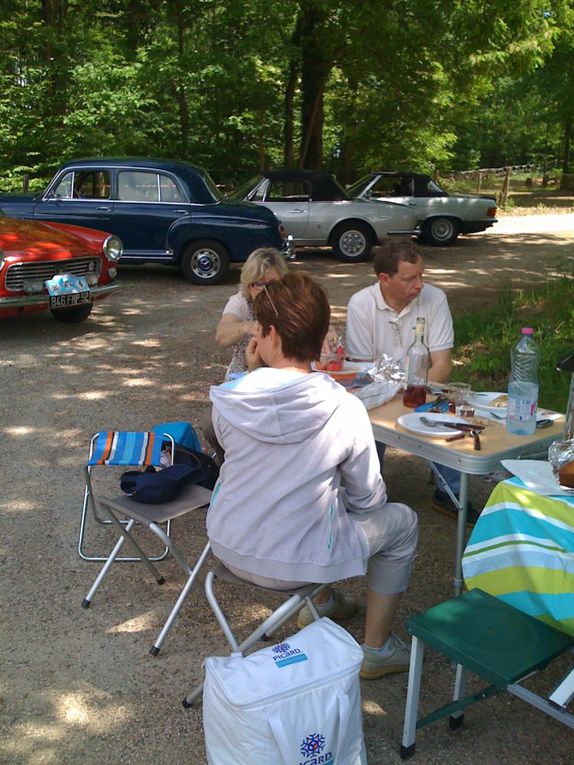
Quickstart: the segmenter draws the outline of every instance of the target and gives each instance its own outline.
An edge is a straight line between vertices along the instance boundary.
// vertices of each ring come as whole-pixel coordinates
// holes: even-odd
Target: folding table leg
[[[411,645],[411,654],[409,670],[408,685],[402,743],[400,751],[400,755],[401,759],[406,759],[414,754],[416,745],[415,741],[421,683],[422,667],[424,652],[424,645],[423,641],[413,635]]]
[[[459,504],[460,505],[457,520],[457,531],[456,554],[454,580],[454,586],[455,596],[461,595],[462,590],[463,581],[462,570],[462,558],[466,543],[466,525],[468,504],[469,482],[469,475],[461,471],[460,481]]]
[[[210,543],[208,542],[203,551],[195,566],[192,570],[188,567],[188,579],[167,619],[150,651],[152,655],[157,656],[164,640],[171,628],[175,620],[182,605],[190,591],[200,570],[208,556],[210,551]]]

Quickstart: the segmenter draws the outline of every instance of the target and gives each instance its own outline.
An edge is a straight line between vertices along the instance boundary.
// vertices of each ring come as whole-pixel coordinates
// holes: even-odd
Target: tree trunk
[[[294,100],[300,69],[300,53],[299,51],[301,38],[302,17],[299,13],[291,40],[293,51],[289,63],[288,75],[285,89],[284,110],[284,167],[291,168],[295,167],[294,152]]]
[[[311,169],[321,169],[323,160],[324,89],[333,64],[330,41],[325,33],[325,24],[327,20],[327,11],[313,0],[303,0],[301,8],[301,60],[302,116],[301,147],[299,161],[299,166]]]
[[[294,148],[293,144],[294,136],[294,108],[293,104],[295,91],[298,77],[298,64],[293,58],[289,65],[289,72],[286,85],[284,107],[284,167],[289,168],[294,167]]]
[[[65,114],[67,102],[68,72],[68,52],[65,39],[65,24],[68,11],[68,0],[42,0],[42,14],[45,24],[45,43],[43,51],[44,62],[47,73],[46,80],[48,84],[47,97],[44,103],[46,116],[48,120],[55,118],[55,122],[50,125],[50,131],[61,127],[61,116]]]
[[[562,169],[564,173],[570,173],[571,136],[572,128],[572,114],[569,114],[564,121],[564,127],[563,138],[564,142],[563,163]]]
[[[181,80],[184,76],[180,75],[181,81],[174,83],[175,95],[178,106],[180,129],[180,155],[184,160],[188,158],[189,123],[189,112],[185,87]],[[185,22],[181,0],[176,0],[176,7],[178,53],[180,62],[183,62],[185,43]],[[183,71],[182,66],[179,71]]]

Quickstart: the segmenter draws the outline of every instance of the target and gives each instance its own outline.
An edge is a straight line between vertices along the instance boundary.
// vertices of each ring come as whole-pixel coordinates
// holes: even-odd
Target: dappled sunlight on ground
[[[4,751],[10,757],[12,762],[41,763],[60,765],[64,762],[73,762],[62,753],[66,748],[65,742],[72,729],[77,729],[84,736],[100,736],[108,733],[114,728],[119,729],[130,721],[132,716],[127,706],[107,703],[102,710],[101,698],[94,704],[95,698],[104,695],[98,689],[87,686],[85,691],[60,693],[50,692],[38,692],[51,709],[51,714],[44,715],[42,724],[33,717],[26,722],[15,726],[10,737],[4,744]]]
[[[16,426],[14,427],[4,428],[4,432],[8,435],[19,436],[24,436],[33,434],[36,432],[36,428],[31,427],[27,426]]]
[[[135,617],[127,620],[108,629],[107,631],[109,634],[136,633],[153,629],[157,621],[157,614],[155,610],[150,610]]]
[[[363,698],[362,705],[363,713],[372,717],[385,717],[388,713],[378,703],[372,700]]]

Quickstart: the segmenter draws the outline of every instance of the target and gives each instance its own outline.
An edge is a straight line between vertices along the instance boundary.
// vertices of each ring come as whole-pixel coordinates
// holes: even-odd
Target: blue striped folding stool
[[[209,541],[205,545],[195,564],[191,565],[171,536],[171,521],[197,509],[208,506],[211,498],[211,491],[195,484],[187,484],[175,500],[157,504],[140,504],[125,494],[114,498],[100,497],[96,504],[91,477],[92,469],[96,467],[160,467],[165,453],[169,453],[172,465],[178,436],[193,448],[196,437],[191,425],[183,423],[164,423],[151,431],[137,432],[103,431],[92,436],[89,457],[85,469],[86,482],[78,551],[82,559],[105,562],[82,603],[87,610],[114,563],[118,561],[140,561],[159,585],[164,584],[164,578],[153,563],[163,559],[169,552],[185,573],[186,578],[181,591],[169,615],[150,650],[153,656],[157,656],[164,640],[170,630],[210,551]],[[111,525],[119,534],[110,553],[106,556],[87,555],[82,549],[89,507],[97,523]],[[164,546],[163,553],[154,557],[147,553],[131,532],[136,524],[153,533]],[[135,557],[119,556],[126,543],[134,549]],[[104,516],[98,517],[97,508]]]
[[[107,561],[108,555],[88,554],[85,550],[85,540],[89,508],[95,521],[102,526],[109,526],[112,521],[102,518],[98,513],[92,482],[92,469],[97,466],[108,467],[160,467],[163,444],[167,444],[167,448],[170,453],[172,465],[176,441],[167,428],[163,434],[153,430],[144,432],[102,431],[95,434],[91,440],[88,461],[84,467],[85,485],[78,542],[78,552],[81,558],[88,561]],[[162,560],[167,556],[168,550],[166,546],[161,554],[148,558],[154,561]],[[140,557],[124,556],[116,559],[117,561],[132,562],[140,560]],[[169,536],[169,520],[166,526],[166,532]]]

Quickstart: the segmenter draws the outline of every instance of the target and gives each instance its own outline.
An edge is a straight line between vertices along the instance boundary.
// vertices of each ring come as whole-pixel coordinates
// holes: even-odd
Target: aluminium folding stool
[[[295,589],[279,590],[260,586],[239,577],[232,573],[222,562],[218,562],[216,566],[208,572],[205,582],[205,591],[208,602],[231,648],[231,653],[244,655],[260,640],[268,640],[272,634],[297,613],[306,603],[316,621],[320,618],[312,598],[329,585],[325,584],[307,584]],[[217,580],[238,585],[247,586],[284,596],[283,603],[267,617],[240,643],[218,601],[214,591],[214,585]],[[190,708],[203,692],[203,682],[191,691],[182,702],[185,708]]]
[[[186,581],[170,613],[150,651],[155,656],[159,653],[161,646],[173,623],[210,551],[208,541],[193,568],[173,540],[168,529],[164,530],[161,525],[209,504],[212,492],[198,485],[188,483],[174,501],[158,504],[137,503],[126,494],[114,499],[102,497],[99,502],[101,508],[109,517],[111,522],[120,534],[117,542],[82,603],[83,608],[89,608],[96,592],[105,578],[123,546],[127,541],[135,550],[138,556],[133,560],[140,560],[160,585],[165,581],[131,533],[136,523],[146,527],[159,538],[186,574]],[[126,526],[119,517],[129,518]]]
[[[402,743],[400,753],[402,760],[415,754],[415,738],[417,729],[449,716],[449,728],[454,731],[463,724],[465,708],[476,702],[486,699],[503,691],[507,691],[570,727],[574,729],[574,716],[564,708],[574,693],[572,672],[547,700],[521,685],[521,681],[545,667],[554,659],[574,646],[573,637],[509,605],[502,600],[476,588],[453,599],[439,604],[407,620],[407,629],[413,635]],[[453,701],[435,710],[421,719],[417,719],[425,645],[431,647],[456,664],[456,671]],[[465,696],[466,679],[470,671],[490,684],[478,692]]]
[[[166,430],[160,433],[153,429],[147,432],[103,431],[97,433],[91,438],[88,461],[84,467],[85,485],[78,541],[78,553],[83,560],[104,562],[108,559],[108,555],[98,554],[89,555],[85,552],[84,547],[89,511],[95,522],[101,526],[110,526],[112,522],[108,517],[104,518],[98,513],[92,479],[92,471],[95,466],[112,467],[160,467],[163,444],[167,443],[170,448],[170,460],[173,465],[176,441],[169,428],[170,423],[164,423]],[[164,560],[170,550],[165,547],[160,554],[150,557],[154,561]],[[139,557],[117,557],[117,561],[133,562],[139,560]],[[170,529],[168,520],[166,530],[169,536]]]

